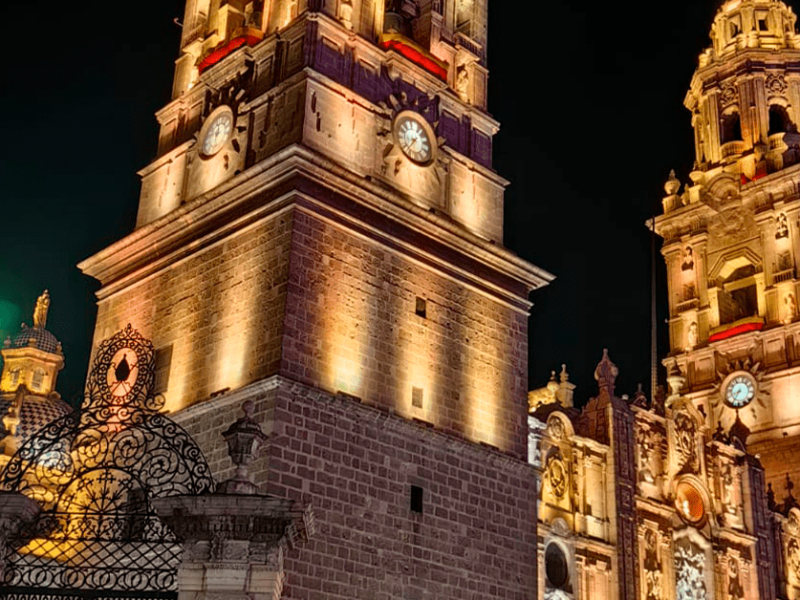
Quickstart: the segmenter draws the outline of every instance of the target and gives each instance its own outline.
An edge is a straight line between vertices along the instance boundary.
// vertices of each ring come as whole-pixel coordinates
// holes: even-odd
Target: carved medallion
[[[770,96],[784,96],[787,88],[786,80],[783,74],[772,73],[767,75],[765,86]]]

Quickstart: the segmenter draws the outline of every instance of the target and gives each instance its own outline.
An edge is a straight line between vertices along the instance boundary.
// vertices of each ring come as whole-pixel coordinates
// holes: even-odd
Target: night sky
[[[700,52],[708,45],[711,20],[721,0],[673,0],[669,3],[562,1],[548,3],[490,1],[490,111],[502,124],[495,142],[495,169],[512,182],[506,194],[506,247],[558,276],[551,286],[532,295],[530,387],[540,387],[564,361],[578,387],[575,398],[581,403],[597,391],[591,375],[606,346],[619,367],[618,392],[632,394],[639,381],[649,390],[650,330],[650,238],[643,222],[659,210],[664,183],[671,168],[686,182],[694,157],[689,112],[681,105]],[[0,224],[0,333],[17,332],[21,320],[30,324],[33,306],[42,289],[49,288],[52,299],[48,328],[63,342],[67,363],[57,387],[69,401],[81,396],[95,314],[94,293],[98,285],[78,271],[75,264],[133,230],[139,191],[138,171],[155,157],[157,127],[153,113],[168,101],[181,30],[172,20],[183,15],[183,0],[120,4],[88,0],[45,10],[42,3],[9,3],[4,9],[4,71],[0,97],[3,119],[0,152]],[[663,260],[658,256],[660,356],[666,352],[666,304]]]

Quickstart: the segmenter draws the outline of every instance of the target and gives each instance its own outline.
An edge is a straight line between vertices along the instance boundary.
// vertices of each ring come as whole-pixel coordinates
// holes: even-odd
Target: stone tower
[[[695,136],[696,162],[685,188],[672,173],[665,186],[664,213],[655,220],[656,231],[665,239],[662,252],[667,263],[671,354],[665,363],[675,363],[686,378],[685,391],[711,429],[745,437],[748,451],[761,457],[767,480],[779,496],[784,492],[787,473],[800,482],[800,403],[796,402],[800,376],[796,369],[800,353],[800,323],[798,319],[798,261],[800,257],[800,194],[797,183],[800,172],[800,139],[796,126],[800,119],[800,38],[795,30],[796,16],[784,2],[774,0],[729,0],[718,11],[711,30],[712,45],[702,53],[684,103],[691,112]]]
[[[220,433],[247,399],[269,439],[251,470],[262,491],[311,503],[319,522],[317,538],[287,558],[285,597],[409,598],[460,597],[468,590],[485,598],[531,598],[537,585],[534,470],[526,463],[527,323],[530,293],[552,277],[502,247],[504,180],[491,169],[492,138],[499,125],[486,113],[486,0],[188,0],[171,102],[157,113],[160,129],[157,158],[144,169],[136,231],[79,265],[101,282],[94,344],[130,323],[156,344],[156,385],[170,408],[200,443],[218,480],[232,472]]]

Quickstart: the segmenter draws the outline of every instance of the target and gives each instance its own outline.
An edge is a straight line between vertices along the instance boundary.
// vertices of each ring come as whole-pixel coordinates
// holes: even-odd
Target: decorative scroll
[[[169,592],[176,588],[176,570],[180,557],[178,544],[153,511],[151,500],[156,497],[203,494],[213,491],[214,483],[203,454],[186,431],[158,410],[163,406],[163,399],[152,394],[155,376],[155,354],[152,344],[129,326],[100,345],[89,377],[82,409],[48,424],[18,450],[0,477],[0,490],[21,493],[37,501],[44,511],[31,530],[10,541],[13,548],[2,582],[4,593],[29,587],[65,590],[99,590]]]

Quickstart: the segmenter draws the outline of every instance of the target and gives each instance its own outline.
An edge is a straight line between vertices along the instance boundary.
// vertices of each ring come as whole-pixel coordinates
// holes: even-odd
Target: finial
[[[247,466],[257,458],[259,450],[268,437],[261,429],[260,425],[253,419],[256,404],[251,400],[243,402],[242,409],[244,417],[240,418],[227,430],[222,435],[227,443],[230,457],[237,469],[234,477],[222,483],[218,489],[218,493],[227,494],[257,494],[259,490],[250,477],[247,471]]]
[[[41,296],[37,300],[33,316],[34,327],[39,328],[45,328],[50,304],[50,298],[48,290],[45,290]]]
[[[562,364],[561,366],[562,368],[560,374],[560,382],[565,383],[569,381],[569,376],[566,369],[566,364]]]
[[[619,373],[617,366],[610,360],[607,348],[603,350],[603,357],[597,366],[594,375],[596,380],[601,391],[604,390],[608,393],[609,397],[613,397],[614,393],[615,380]]]
[[[671,170],[667,181],[665,184],[664,188],[668,196],[672,196],[678,193],[681,186],[681,182],[677,178],[674,170],[675,169]]]

